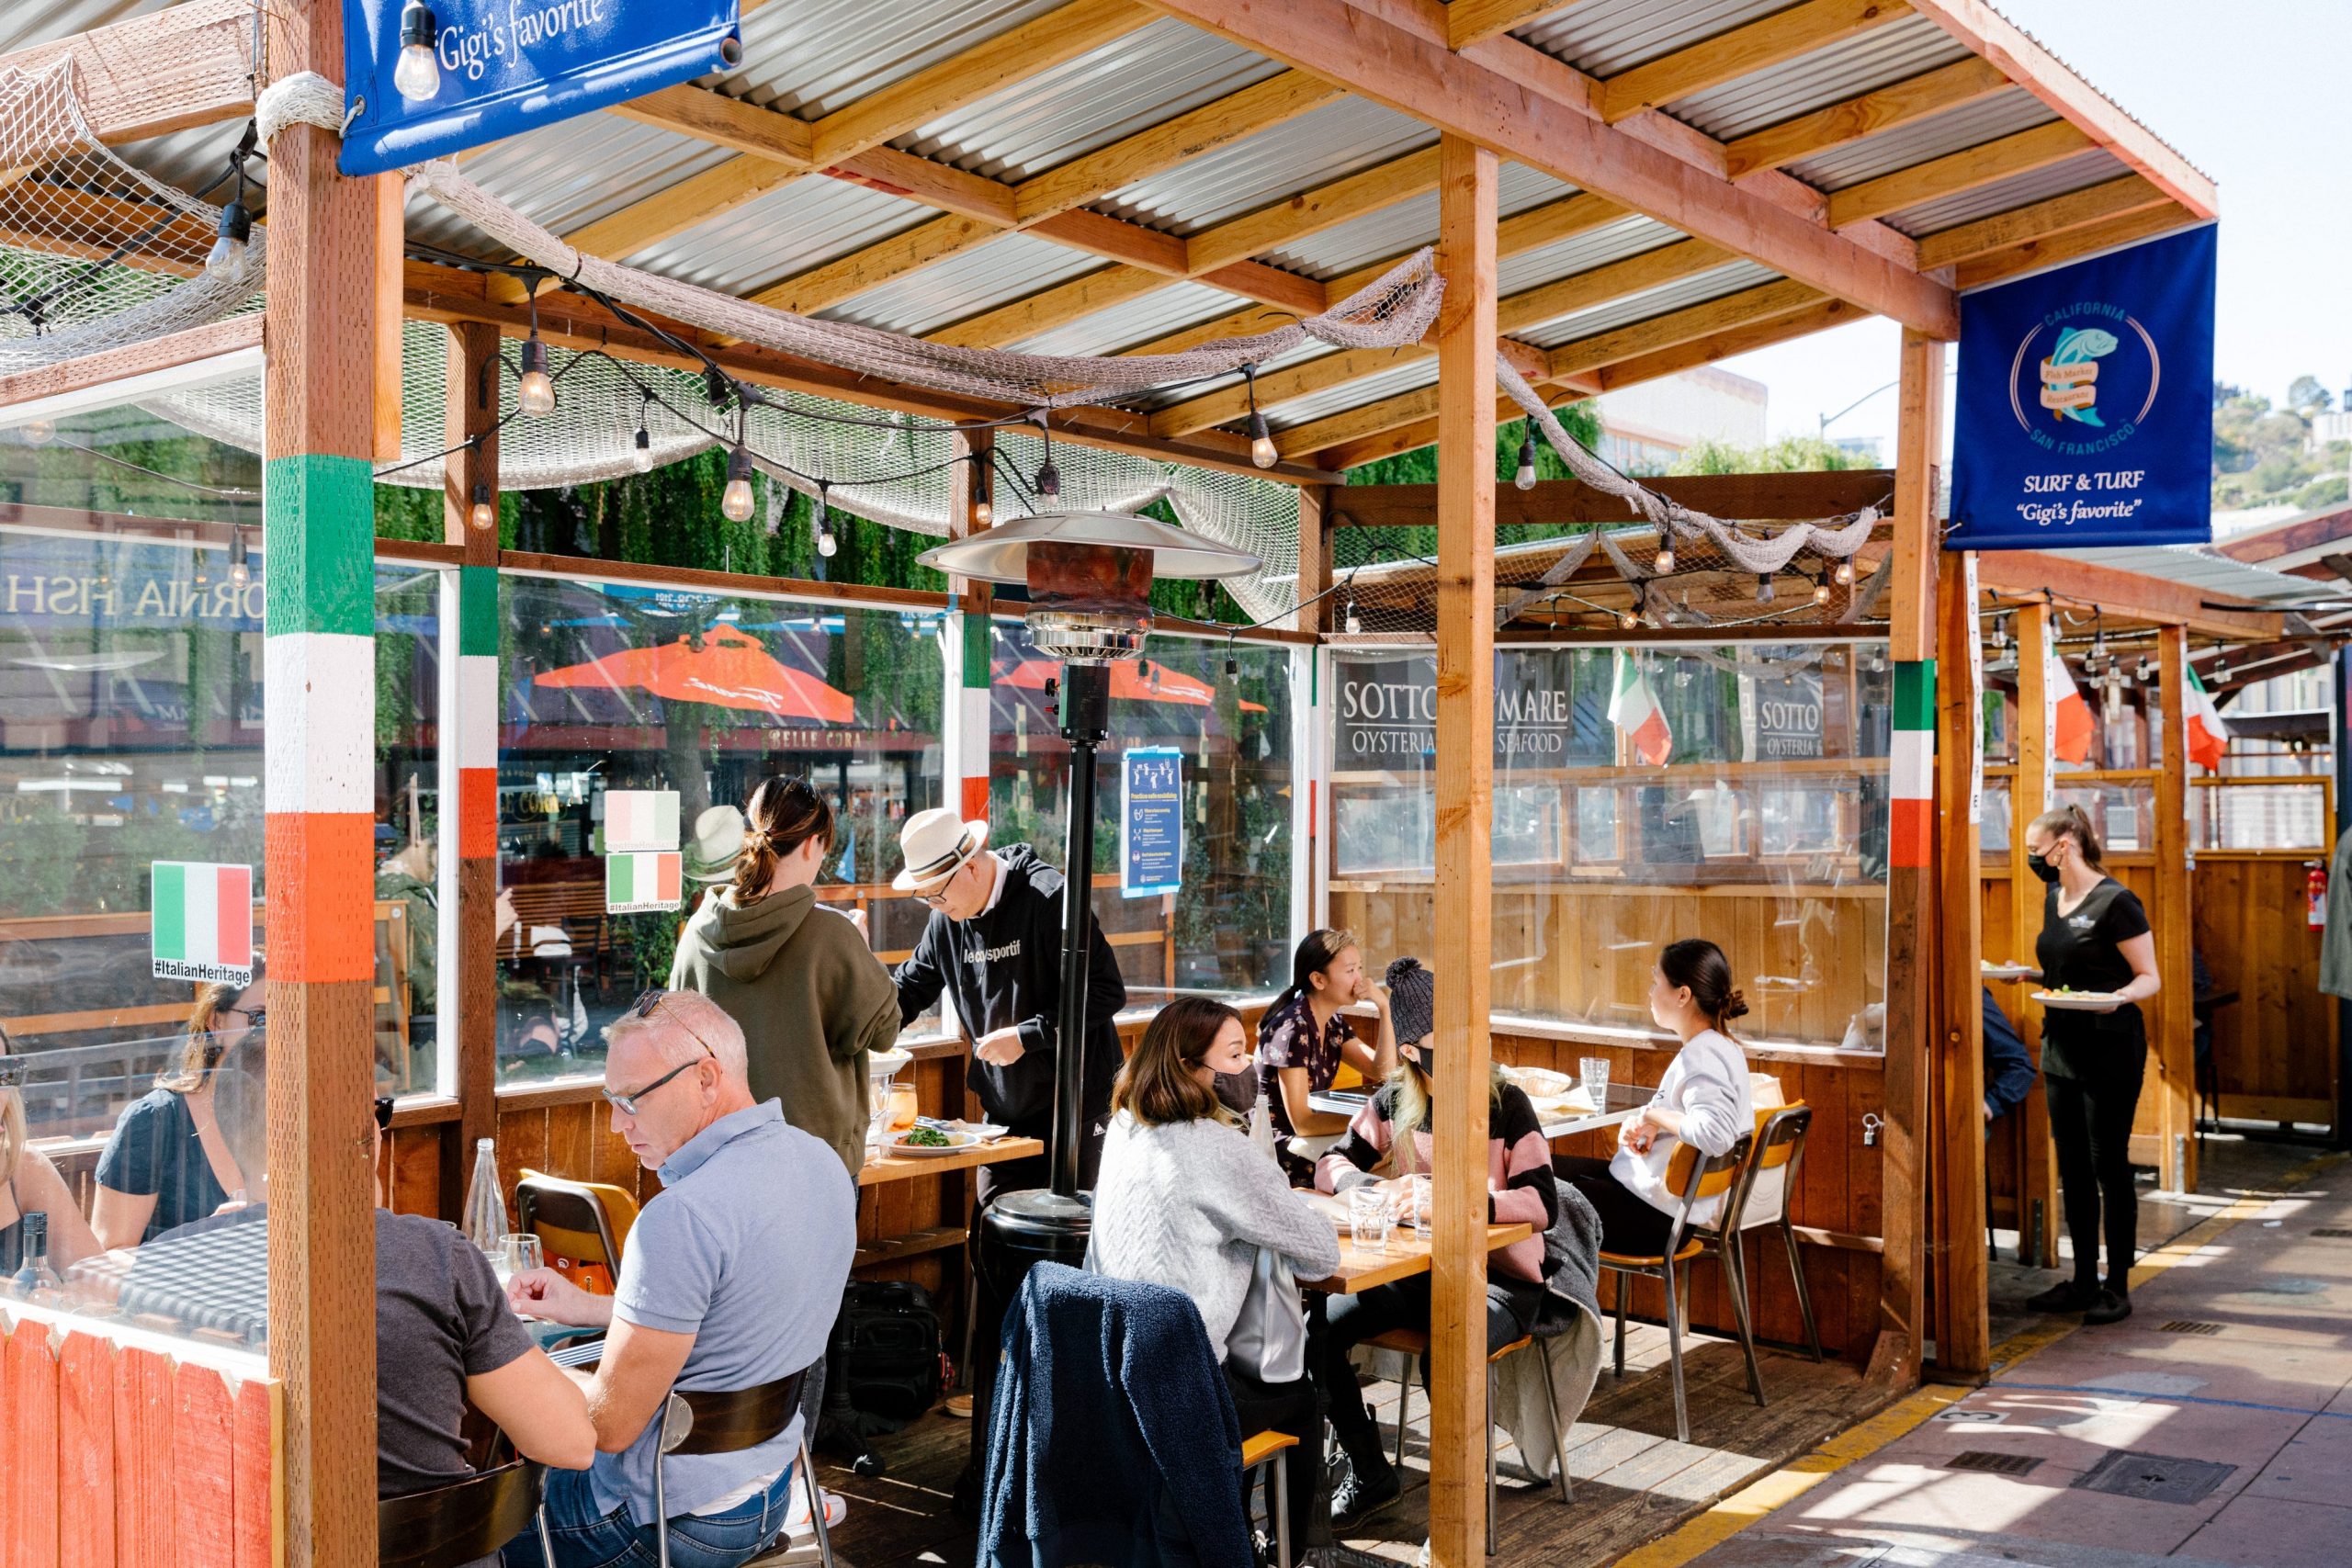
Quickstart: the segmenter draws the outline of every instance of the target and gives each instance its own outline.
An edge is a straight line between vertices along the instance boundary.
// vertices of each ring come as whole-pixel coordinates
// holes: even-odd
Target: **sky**
[[[2215,375],[2279,401],[2296,376],[2312,373],[2340,397],[2352,381],[2352,0],[1995,0],[1998,9],[2218,183],[2221,209]],[[1722,362],[1724,368],[1767,383],[1771,436],[1815,433],[1819,419],[1868,398],[1828,427],[1832,437],[1878,437],[1883,458],[1892,461],[1896,394],[1883,388],[1895,377],[1898,329],[1879,318]]]

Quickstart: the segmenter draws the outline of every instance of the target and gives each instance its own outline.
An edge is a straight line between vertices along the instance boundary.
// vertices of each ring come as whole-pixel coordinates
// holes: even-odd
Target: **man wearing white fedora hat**
[[[946,992],[975,1044],[967,1080],[992,1122],[1051,1142],[1055,1095],[1063,916],[1064,876],[1026,844],[988,849],[988,826],[943,807],[910,815],[899,833],[905,865],[892,886],[913,893],[933,911],[913,952],[894,972],[903,1021],[912,1021]],[[1098,924],[1092,930],[1081,1076],[1080,1186],[1091,1188],[1108,1120],[1111,1086],[1122,1059],[1114,1018],[1127,998],[1114,954]],[[998,1192],[1044,1187],[1049,1180],[1049,1162],[1041,1157],[979,1168],[978,1197],[982,1207]]]

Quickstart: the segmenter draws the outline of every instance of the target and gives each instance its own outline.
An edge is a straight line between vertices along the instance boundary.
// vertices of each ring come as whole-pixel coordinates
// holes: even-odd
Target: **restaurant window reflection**
[[[643,987],[666,984],[678,932],[705,884],[692,876],[698,820],[710,807],[738,807],[766,773],[806,774],[834,807],[841,837],[818,885],[821,901],[865,909],[876,953],[893,964],[911,951],[926,911],[888,886],[900,865],[897,830],[907,815],[941,802],[942,613],[847,606],[547,576],[502,575],[497,944],[499,1077],[506,1082],[600,1072],[604,1030]],[[652,840],[617,791],[675,796]],[[913,1025],[916,1033],[937,1028],[936,1015]]]

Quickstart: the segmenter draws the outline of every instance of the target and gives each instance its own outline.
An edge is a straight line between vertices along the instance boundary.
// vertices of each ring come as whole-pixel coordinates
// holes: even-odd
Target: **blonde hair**
[[[1429,1125],[1433,1078],[1424,1067],[1400,1051],[1396,1066],[1386,1081],[1396,1091],[1392,1150],[1399,1150],[1411,1134]],[[1499,1064],[1490,1062],[1489,1118],[1498,1110],[1507,1080]]]
[[[28,1141],[27,1120],[20,1090],[13,1087],[0,1088],[0,1181],[6,1181],[14,1178],[17,1161]],[[13,1046],[5,1029],[0,1029],[0,1056],[14,1055]]]
[[[2089,816],[2079,805],[2070,803],[2044,811],[2031,821],[2028,831],[2037,829],[2047,834],[2070,836],[2075,840],[2086,863],[2095,869],[2102,867],[2102,844]]]
[[[1241,1023],[1239,1012],[1225,1003],[1201,996],[1174,998],[1153,1017],[1137,1046],[1119,1070],[1111,1091],[1113,1111],[1125,1110],[1145,1126],[1212,1119],[1238,1127],[1240,1119],[1195,1077],[1227,1023]]]
[[[812,839],[820,839],[829,853],[834,841],[834,816],[831,807],[806,777],[769,775],[754,788],[745,806],[746,832],[735,865],[731,886],[737,907],[744,907],[767,895],[779,861]]]
[[[219,1064],[224,1046],[216,1036],[220,1014],[230,1010],[245,991],[265,985],[263,956],[255,952],[253,980],[244,984],[223,982],[205,985],[198,992],[187,1021],[178,1058],[170,1070],[157,1077],[154,1086],[184,1094],[200,1089]]]

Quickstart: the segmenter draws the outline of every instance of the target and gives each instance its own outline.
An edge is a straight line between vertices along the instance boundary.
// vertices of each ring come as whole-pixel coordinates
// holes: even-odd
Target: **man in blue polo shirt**
[[[601,1363],[584,1381],[600,1453],[588,1472],[549,1472],[546,1500],[558,1568],[655,1562],[654,1467],[662,1409],[672,1389],[741,1391],[802,1371],[823,1355],[854,1252],[854,1198],[828,1144],[785,1122],[778,1101],[753,1102],[747,1081],[743,1032],[718,1005],[694,992],[650,991],[608,1032],[605,1089],[615,1131],[665,1183],[629,1234],[614,1297],[591,1296],[549,1269],[529,1270],[510,1282],[509,1297],[520,1311],[564,1324],[610,1328]],[[802,1427],[797,1417],[775,1438],[740,1452],[672,1457],[663,1462],[672,1562],[684,1568],[733,1568],[767,1550],[786,1521]],[[504,1549],[507,1568],[541,1568],[537,1533],[528,1529]]]

